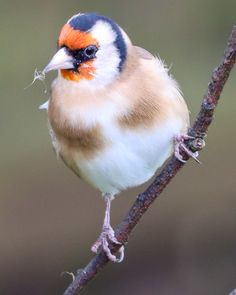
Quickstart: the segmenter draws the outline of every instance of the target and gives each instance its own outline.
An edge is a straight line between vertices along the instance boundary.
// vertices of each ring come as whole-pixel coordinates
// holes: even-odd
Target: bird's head
[[[94,13],[77,14],[69,19],[67,23],[63,26],[58,39],[58,50],[44,70],[45,74],[46,73],[52,70],[59,70],[62,78],[76,82],[88,81],[95,85],[104,86],[112,82],[123,69],[127,56],[127,47],[128,39],[121,29],[115,22],[108,18]]]

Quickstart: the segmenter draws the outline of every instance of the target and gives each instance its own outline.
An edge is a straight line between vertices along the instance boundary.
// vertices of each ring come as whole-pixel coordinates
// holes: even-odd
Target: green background
[[[85,265],[92,256],[90,248],[100,232],[104,211],[104,204],[98,192],[76,178],[54,155],[48,135],[46,113],[38,110],[38,106],[48,99],[40,80],[28,89],[24,89],[32,80],[35,68],[42,69],[55,52],[57,37],[61,27],[69,17],[78,12],[96,11],[114,18],[127,32],[135,44],[144,47],[153,53],[160,55],[171,68],[171,72],[180,84],[194,120],[212,71],[220,60],[231,28],[236,19],[236,0],[201,0],[91,1],[45,1],[9,1],[0,0],[0,85],[1,89],[0,106],[0,273],[0,295],[44,295],[61,294],[72,278],[59,275],[64,271],[75,271]],[[191,295],[227,294],[236,287],[236,194],[235,119],[236,73],[234,69],[224,90],[221,101],[207,139],[207,145],[199,158],[204,164],[198,165],[192,161],[182,170],[146,214],[132,235],[126,248],[125,262],[119,265],[111,264],[86,288],[83,294],[124,295],[132,294]],[[122,193],[112,204],[112,222],[115,226],[123,217],[135,199],[135,195],[144,189],[147,185]],[[46,81],[48,86],[56,73],[52,73]]]

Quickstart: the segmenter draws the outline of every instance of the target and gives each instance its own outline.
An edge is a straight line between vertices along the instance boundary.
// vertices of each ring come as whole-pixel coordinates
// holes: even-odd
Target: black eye
[[[98,49],[97,46],[93,45],[92,45],[88,46],[88,47],[84,49],[84,53],[87,58],[94,58],[96,53]]]

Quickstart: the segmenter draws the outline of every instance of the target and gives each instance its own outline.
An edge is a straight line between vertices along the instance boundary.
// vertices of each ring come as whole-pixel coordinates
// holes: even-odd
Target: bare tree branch
[[[236,23],[233,28],[225,50],[223,59],[218,67],[213,72],[206,94],[203,99],[199,113],[192,127],[189,131],[189,135],[193,136],[197,139],[188,143],[191,149],[196,151],[201,149],[202,141],[213,119],[214,112],[217,105],[224,86],[234,65],[236,57]],[[127,243],[130,233],[137,224],[143,215],[152,203],[161,193],[175,175],[184,165],[173,156],[167,165],[163,169],[161,173],[156,177],[153,183],[149,186],[145,192],[139,194],[135,202],[124,219],[115,230],[116,238],[123,244]],[[104,252],[101,252],[93,257],[86,267],[78,272],[74,280],[63,294],[66,295],[78,295],[82,289],[86,286],[89,281],[93,279],[96,275],[109,262]],[[110,244],[110,247],[113,254],[118,250],[120,246],[115,244]],[[186,154],[184,159],[188,160],[189,158]]]

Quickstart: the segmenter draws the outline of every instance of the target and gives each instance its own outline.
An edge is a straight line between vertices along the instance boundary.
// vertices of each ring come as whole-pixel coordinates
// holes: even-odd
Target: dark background
[[[82,268],[92,256],[90,248],[100,231],[104,213],[104,204],[98,192],[76,178],[54,155],[48,135],[46,113],[38,110],[38,106],[48,99],[40,80],[28,89],[24,89],[32,80],[35,68],[42,69],[55,52],[57,37],[61,27],[69,17],[78,12],[96,11],[114,18],[127,32],[134,43],[160,55],[171,68],[171,72],[179,82],[194,120],[213,69],[220,61],[231,28],[236,18],[236,0],[201,0],[91,1],[45,1],[9,1],[0,0],[0,34],[1,38],[0,71],[1,94],[0,103],[0,295],[48,295],[61,294],[72,278],[59,275],[64,271],[75,272],[77,268]],[[181,171],[144,217],[132,235],[126,249],[125,261],[121,265],[111,264],[86,288],[83,294],[123,295],[134,294],[159,294],[218,295],[227,294],[236,287],[236,197],[235,116],[236,74],[235,69],[226,86],[213,124],[207,138],[207,145],[199,158],[204,164],[198,165],[192,161]],[[112,221],[115,226],[123,217],[133,202],[136,194],[144,189],[146,185],[121,194],[112,204]],[[52,73],[46,81],[47,86],[56,73]]]

